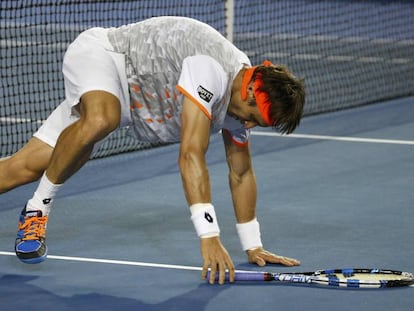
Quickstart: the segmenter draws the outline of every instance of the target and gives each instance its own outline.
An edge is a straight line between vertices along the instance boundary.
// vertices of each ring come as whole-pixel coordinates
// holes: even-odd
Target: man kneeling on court
[[[277,263],[289,266],[299,265],[299,261],[266,251],[261,242],[259,222],[256,218],[256,182],[248,146],[250,129],[256,126],[271,127],[283,133],[291,133],[300,122],[305,98],[303,84],[286,67],[268,62],[252,68],[249,58],[210,26],[192,19],[180,17],[157,17],[137,23],[109,29],[93,28],[83,32],[69,47],[62,62],[65,87],[65,99],[55,110],[24,147],[8,159],[0,162],[0,192],[5,192],[18,186],[40,179],[38,187],[20,215],[15,250],[17,257],[26,263],[39,263],[47,257],[46,226],[55,196],[62,184],[84,165],[105,137],[119,127],[128,126],[139,141],[168,143],[181,141],[179,163],[184,191],[191,213],[191,218],[200,241],[203,264],[202,277],[206,278],[207,270],[211,268],[210,283],[215,283],[215,273],[219,271],[219,284],[224,283],[226,269],[228,269],[230,282],[234,280],[234,265],[220,238],[220,230],[212,201],[208,171],[205,156],[209,143],[210,133],[221,130],[229,169],[229,181],[240,240],[249,262],[263,266],[267,263]]]

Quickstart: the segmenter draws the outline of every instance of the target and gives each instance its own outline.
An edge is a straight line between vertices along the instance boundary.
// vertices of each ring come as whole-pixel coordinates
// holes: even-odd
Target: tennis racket
[[[236,270],[235,275],[235,281],[265,282],[274,281],[279,283],[302,284],[341,288],[383,288],[409,286],[414,284],[414,277],[412,273],[393,270],[371,269],[332,269],[330,270],[320,270],[312,272],[292,273],[275,273],[267,272],[245,271],[240,271]],[[228,273],[226,273],[226,278],[228,281]],[[210,272],[206,278],[209,279]],[[218,280],[218,273],[216,277]]]

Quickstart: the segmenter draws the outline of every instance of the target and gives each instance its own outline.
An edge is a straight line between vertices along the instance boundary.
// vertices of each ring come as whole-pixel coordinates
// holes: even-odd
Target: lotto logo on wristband
[[[213,217],[207,212],[205,212],[204,217],[209,223],[213,223],[214,221]]]
[[[200,238],[207,238],[212,237],[219,236],[220,230],[218,224],[214,207],[211,203],[197,203],[190,206],[191,214],[191,220],[192,220],[197,233]]]

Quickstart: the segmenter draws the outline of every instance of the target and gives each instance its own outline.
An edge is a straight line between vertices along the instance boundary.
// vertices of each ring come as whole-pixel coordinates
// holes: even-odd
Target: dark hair
[[[285,65],[274,64],[270,66],[257,66],[252,77],[253,81],[258,75],[264,83],[259,90],[266,93],[271,103],[270,113],[271,117],[274,121],[272,125],[274,129],[287,134],[292,133],[299,124],[302,116],[304,103],[305,103],[305,92],[303,80],[295,77]]]

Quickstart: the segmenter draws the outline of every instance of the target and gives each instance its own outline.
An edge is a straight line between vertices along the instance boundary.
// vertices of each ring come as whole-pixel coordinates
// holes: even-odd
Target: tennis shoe
[[[22,262],[30,264],[40,263],[46,259],[47,255],[47,247],[45,243],[46,235],[46,229],[48,218],[48,216],[43,216],[41,211],[27,211],[25,207],[20,215],[19,219],[17,237],[15,243],[15,252],[17,256]]]

